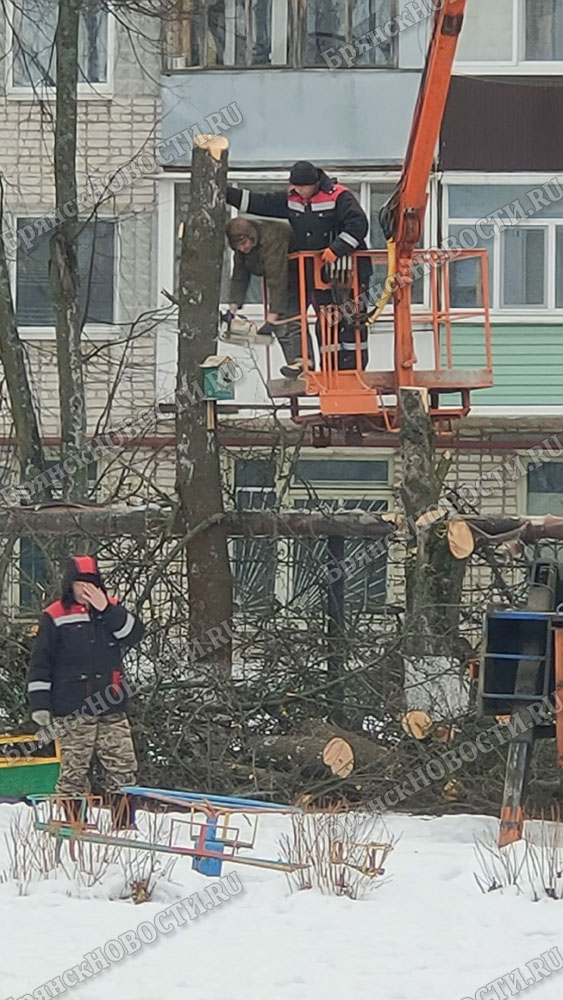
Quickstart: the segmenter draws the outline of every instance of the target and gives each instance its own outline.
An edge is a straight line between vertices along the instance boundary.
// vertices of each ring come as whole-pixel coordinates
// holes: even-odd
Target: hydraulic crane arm
[[[393,292],[395,308],[395,359],[398,385],[411,385],[413,381],[414,352],[411,316],[411,281],[413,252],[422,235],[428,195],[427,189],[446,104],[457,46],[467,0],[442,0],[441,6],[434,11],[431,38],[421,81],[402,173],[395,191],[380,211],[380,222],[387,241],[389,254],[389,271],[386,289],[371,320],[375,319]]]

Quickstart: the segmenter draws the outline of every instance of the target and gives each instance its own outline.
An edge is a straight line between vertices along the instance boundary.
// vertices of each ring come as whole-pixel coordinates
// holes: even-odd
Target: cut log
[[[449,548],[451,553],[455,559],[466,559],[471,556],[475,548],[475,539],[471,528],[466,522],[459,520],[449,521],[448,528],[447,537]]]
[[[257,737],[251,743],[256,761],[263,767],[270,766],[286,769],[298,768],[307,773],[326,773],[326,768],[337,776],[345,778],[352,774],[366,769],[373,773],[376,769],[381,774],[389,752],[362,734],[348,732],[328,723],[319,723],[306,732]]]

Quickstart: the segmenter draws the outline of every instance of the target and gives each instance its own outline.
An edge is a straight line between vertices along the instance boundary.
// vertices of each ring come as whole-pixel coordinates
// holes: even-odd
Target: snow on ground
[[[386,864],[391,879],[361,901],[324,896],[309,891],[291,895],[283,874],[227,864],[224,872],[238,871],[244,891],[79,986],[63,994],[77,1000],[332,1000],[460,1000],[473,997],[482,986],[530,961],[553,947],[563,948],[563,903],[544,898],[537,902],[514,889],[482,895],[475,882],[474,838],[497,833],[495,820],[483,817],[426,818],[394,815],[387,818],[388,829],[400,839]],[[127,901],[110,899],[116,884],[78,896],[65,878],[32,885],[28,895],[20,896],[13,882],[0,883],[0,1000],[23,997],[82,960],[84,955],[155,915],[169,903],[206,888],[212,880],[193,872],[184,858],[176,866],[173,885],[159,885],[158,900],[138,907]],[[277,856],[277,837],[289,825],[283,817],[266,817],[261,821],[260,854],[268,850]],[[537,1000],[554,1000],[563,996],[563,970],[533,988]],[[10,864],[4,837],[15,812],[24,806],[0,806],[0,872]],[[481,994],[482,1000],[495,996],[494,992]]]

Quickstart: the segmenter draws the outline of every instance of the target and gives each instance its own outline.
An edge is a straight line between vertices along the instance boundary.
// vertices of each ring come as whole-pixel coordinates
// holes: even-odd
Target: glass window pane
[[[373,540],[345,539],[344,556],[348,560],[350,569],[345,578],[344,602],[346,615],[376,611],[385,603],[387,567],[386,548],[382,552],[373,545]],[[327,538],[312,541],[299,539],[293,543],[291,589],[291,607],[316,613],[323,613],[327,606],[327,595],[326,570],[331,568],[331,559]],[[326,510],[339,508],[347,510],[358,509],[370,511],[384,511],[388,509],[387,500],[328,500],[323,497],[322,501],[308,500],[297,500],[293,503],[296,508],[317,509],[321,506]],[[370,552],[370,558],[361,558],[366,552]],[[353,567],[357,559],[357,568]]]
[[[494,4],[487,0],[470,0],[465,11],[463,27],[460,37],[457,58],[457,62],[511,62],[513,57],[513,0],[494,0]]]
[[[58,7],[57,0],[25,0],[13,7],[13,33],[14,41],[13,86],[54,86],[56,77],[54,44]],[[85,0],[80,13],[79,36],[79,82],[101,83],[107,81],[107,11],[102,9],[94,0]]]
[[[524,218],[563,218],[563,188],[556,180],[540,186],[486,184],[488,185],[450,185],[448,189],[449,201],[449,219],[485,219],[499,211],[499,224],[513,225]]]
[[[353,44],[378,26],[382,26],[391,19],[396,11],[396,0],[356,0],[355,4],[346,0],[309,0],[304,21],[303,62],[305,66],[327,66],[326,54],[331,55],[345,44]],[[360,65],[387,66],[394,65],[396,57],[394,37],[371,45],[365,51],[352,56],[352,64]],[[344,59],[341,63],[345,68],[347,64]]]
[[[563,227],[558,227],[556,231],[556,308],[563,308]]]
[[[270,182],[266,181],[258,182],[252,182],[240,181],[239,185],[253,192],[260,193],[266,193],[287,190],[287,182]],[[251,275],[245,304],[262,304],[263,300],[263,281],[261,277],[255,275]],[[222,287],[222,301],[227,301],[229,283],[228,279],[232,265],[232,253],[227,249],[226,257],[227,269],[227,279],[225,283]],[[283,222],[283,220],[275,220],[279,222]],[[251,218],[257,218],[255,215]]]
[[[385,461],[373,460],[328,460],[302,459],[297,462],[294,477],[294,483],[315,484],[325,484],[329,482],[337,482],[341,488],[347,484],[355,482],[376,483],[388,483],[389,475],[389,463]]]
[[[351,40],[353,44],[370,32],[390,21],[396,12],[396,4],[391,0],[356,0],[351,5]],[[367,51],[358,53],[354,60],[354,65],[382,65],[389,66],[393,64],[394,54],[394,38],[386,38],[384,42],[378,41],[376,45],[371,45]]]
[[[559,0],[526,0],[525,47],[525,59],[530,60],[546,61],[563,59],[563,3]]]
[[[528,498],[527,513],[532,514],[544,514],[563,515],[563,463],[555,462],[542,463],[538,468],[529,467],[527,479],[528,491]]]
[[[272,61],[271,49],[272,45],[272,0],[236,0],[235,47],[235,53],[234,64],[239,66],[252,65],[269,65]],[[227,44],[229,44],[230,23],[228,16],[226,20],[227,34]],[[231,64],[228,59],[227,64]]]
[[[235,538],[232,548],[232,554],[235,603],[243,610],[253,612],[270,609],[274,599],[277,556],[277,542],[272,538]],[[276,503],[275,480],[276,465],[275,461],[264,459],[237,459],[235,465],[235,502],[238,509],[245,510],[258,510],[271,509]]]
[[[382,207],[387,202],[395,187],[393,183],[370,184],[370,225],[368,239],[368,247],[375,249],[386,249],[386,240],[379,219],[379,214]],[[374,303],[379,296],[379,289],[383,287],[387,274],[387,266],[383,264],[374,264],[370,284],[370,301]],[[424,276],[413,282],[411,293],[412,304],[423,304],[424,286]],[[422,240],[418,245],[422,246]]]
[[[504,263],[503,270],[503,306],[520,306],[545,305],[545,241],[546,233],[544,229],[515,228],[502,233]]]
[[[114,299],[115,224],[110,221],[96,220],[82,227],[77,238],[77,249],[81,288],[81,310],[86,312],[86,322],[96,324],[108,324],[113,323]],[[49,275],[50,243],[51,233],[38,234],[28,251],[20,240],[18,244],[17,259],[16,306],[18,324],[25,326],[49,326],[54,324]],[[33,226],[35,219],[18,219],[18,231],[25,226]]]
[[[20,540],[19,571],[19,603],[20,609],[39,611],[44,601],[44,590],[48,579],[47,558],[43,549],[33,538],[24,536]]]
[[[235,465],[235,485],[237,488],[248,487],[252,487],[256,489],[272,489],[275,483],[276,465],[275,460],[253,459],[238,459]]]
[[[478,259],[469,259],[450,262],[450,293],[452,306],[458,308],[468,308],[479,307],[484,304],[484,298],[481,277],[481,267]],[[476,247],[474,247],[474,239],[477,235],[471,225],[449,225],[449,237],[456,239],[453,247],[477,249],[486,249],[488,254],[489,288],[492,296],[494,261],[494,241],[493,237],[486,240],[479,239]],[[467,230],[468,237],[464,236]]]

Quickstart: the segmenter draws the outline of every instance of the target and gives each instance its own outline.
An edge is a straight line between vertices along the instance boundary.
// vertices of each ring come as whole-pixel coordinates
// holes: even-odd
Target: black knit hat
[[[62,582],[62,603],[68,607],[74,602],[72,583],[79,581],[91,583],[105,591],[105,585],[96,559],[92,556],[81,556],[77,557],[73,557],[68,561]]]
[[[319,179],[319,170],[310,161],[298,161],[292,166],[290,174],[290,183],[297,186],[308,185],[313,185],[317,183]]]

